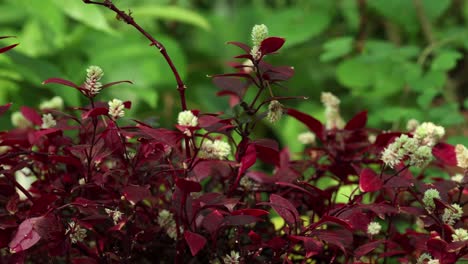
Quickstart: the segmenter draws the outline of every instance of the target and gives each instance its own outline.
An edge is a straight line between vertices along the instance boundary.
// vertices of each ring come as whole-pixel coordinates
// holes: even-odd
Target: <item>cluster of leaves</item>
[[[456,241],[453,237],[455,228],[464,228],[466,215],[449,224],[443,221],[443,213],[453,205],[466,203],[464,183],[437,177],[443,171],[463,173],[466,180],[468,171],[457,167],[454,146],[441,142],[431,148],[436,160],[421,170],[412,170],[402,162],[393,169],[383,166],[381,152],[400,135],[413,133],[387,132],[367,128],[367,111],[358,113],[343,126],[328,127],[310,115],[281,104],[300,97],[275,96],[274,92],[293,76],[294,68],[287,66],[275,66],[267,62],[286,43],[283,37],[266,37],[253,47],[239,42],[230,42],[245,52],[235,57],[242,63],[232,63],[235,72],[212,76],[214,84],[220,88],[218,96],[229,96],[231,111],[211,113],[190,109],[190,122],[179,122],[170,129],[155,126],[141,121],[118,118],[110,113],[110,103],[95,101],[97,93],[91,93],[87,81],[82,86],[61,78],[46,79],[45,84],[54,83],[74,87],[89,103],[82,107],[71,108],[65,112],[49,109],[39,111],[28,107],[21,107],[21,113],[31,126],[1,132],[0,179],[0,262],[10,263],[39,262],[53,259],[68,263],[303,263],[312,260],[318,263],[367,263],[384,262],[413,263],[425,253],[445,264],[455,263],[468,254],[468,240]],[[284,113],[297,120],[315,134],[318,142],[309,146],[298,157],[272,139],[255,137],[254,127],[265,120],[276,121]],[[226,141],[232,150],[229,155],[215,155],[216,149],[206,149],[207,143],[218,141]],[[45,126],[40,114],[52,114],[56,121],[54,127]],[[20,175],[34,179],[30,188],[24,188],[17,179]],[[427,200],[424,194],[427,189],[438,189],[442,196]],[[385,232],[369,232],[369,224],[379,222]],[[347,199],[342,199],[343,188],[350,188]],[[110,0],[106,0],[100,5],[115,8]],[[180,89],[181,102],[185,104],[184,90]],[[0,107],[0,113],[6,112],[10,105]],[[121,18],[134,23],[129,14]],[[107,87],[122,82],[113,82],[101,87]],[[431,184],[423,181],[431,177]]]

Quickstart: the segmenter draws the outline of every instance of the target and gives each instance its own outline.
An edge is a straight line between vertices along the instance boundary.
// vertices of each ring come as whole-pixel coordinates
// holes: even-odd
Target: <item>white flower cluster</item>
[[[463,183],[464,177],[462,174],[458,173],[454,175],[451,178],[452,181],[459,183]]]
[[[407,130],[407,131],[412,132],[420,125],[419,121],[415,119],[411,119],[409,120],[408,121],[406,126]]]
[[[32,127],[33,125],[30,121],[25,118],[21,112],[17,111],[17,112],[12,113],[11,118],[11,122],[13,126],[22,129],[24,129]]]
[[[298,135],[298,141],[303,144],[315,144],[316,140],[316,138],[315,134],[309,131],[305,132],[304,132]]]
[[[452,208],[445,208],[442,216],[442,220],[448,225],[454,225],[456,221],[457,221],[461,218],[463,214],[463,210],[461,206],[458,204],[454,203],[450,206],[452,206]]]
[[[262,24],[260,25],[255,25],[252,29],[251,35],[252,39],[253,46],[250,53],[254,59],[258,60],[261,56],[262,55],[259,49],[261,43],[264,39],[268,37],[268,29],[266,25]]]
[[[56,121],[52,115],[53,114],[47,113],[49,114],[43,114],[42,119],[42,121],[41,128],[46,129],[51,128],[56,126]]]
[[[96,66],[91,66],[86,69],[87,75],[86,80],[84,84],[84,88],[85,88],[88,94],[88,95],[93,96],[97,94],[98,94],[102,87],[102,84],[99,82],[103,75],[104,75],[103,71],[100,67]]]
[[[434,123],[430,122],[424,122],[417,127],[414,132],[414,138],[421,142],[421,145],[426,145],[430,147],[433,147],[445,134],[445,130],[443,127],[435,125]]]
[[[468,149],[464,146],[465,145],[457,144],[455,148],[456,157],[457,161],[457,166],[464,169],[468,169]]]
[[[223,141],[219,140],[215,140],[213,141],[209,139],[205,139],[202,144],[200,148],[200,152],[199,154],[201,158],[212,159],[222,159],[227,158],[231,151],[229,144]]]
[[[424,192],[423,201],[427,208],[431,210],[435,208],[434,198],[440,199],[440,195],[438,190],[434,189],[429,189]]]
[[[166,230],[166,234],[171,238],[175,240],[177,237],[177,227],[172,213],[165,209],[164,209],[159,212],[157,221],[160,227]],[[182,227],[180,227],[180,231],[182,232],[183,231]]]
[[[322,92],[321,97],[321,101],[325,107],[326,128],[329,129],[337,128],[339,129],[343,128],[345,123],[344,122],[340,114],[340,110],[339,106],[340,104],[340,100],[336,96],[331,93],[327,92]]]
[[[115,120],[125,115],[124,108],[125,107],[123,103],[123,101],[114,98],[114,99],[108,102],[109,109],[108,112],[109,116],[110,116]]]
[[[432,152],[430,147],[424,145],[420,145],[419,141],[417,139],[408,137],[407,135],[401,135],[392,143],[385,148],[382,153],[381,160],[388,166],[392,168],[401,163],[405,158],[409,158],[409,164],[414,166],[421,167],[425,166],[432,158]]]
[[[116,224],[122,219],[122,217],[123,213],[118,210],[114,210],[106,208],[105,207],[105,212],[111,217],[115,225]]]
[[[86,237],[87,235],[86,233],[87,231],[79,225],[73,221],[69,223],[69,227],[66,230],[66,234],[69,234],[71,241],[74,244],[78,242],[82,242]]]
[[[39,109],[42,110],[48,109],[61,110],[64,108],[64,103],[63,99],[59,96],[56,96],[47,101],[42,102],[39,106]]]
[[[230,254],[226,254],[224,258],[223,256],[223,262],[226,264],[239,264],[240,262],[240,255],[239,253],[235,251],[231,251]]]
[[[182,126],[195,127],[198,125],[198,119],[190,110],[186,110],[181,112],[178,114],[178,124]]]
[[[282,117],[283,111],[283,106],[280,102],[276,100],[271,100],[268,109],[267,118],[271,123],[275,123]]]
[[[382,227],[381,226],[378,222],[373,222],[369,223],[369,224],[367,228],[367,233],[370,235],[376,235],[380,233]]]
[[[460,241],[464,241],[468,240],[468,233],[466,229],[462,228],[459,228],[454,230],[454,234],[452,234],[452,238],[454,242]]]

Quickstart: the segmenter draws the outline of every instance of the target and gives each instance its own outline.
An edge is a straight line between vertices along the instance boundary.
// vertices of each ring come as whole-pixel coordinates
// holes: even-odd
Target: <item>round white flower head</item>
[[[51,128],[56,126],[56,121],[52,115],[53,114],[47,113],[49,114],[43,114],[42,119],[42,121],[41,128],[46,129]]]
[[[47,101],[42,102],[39,106],[39,109],[42,110],[49,109],[62,110],[64,107],[64,103],[63,99],[59,96],[56,96]]]
[[[459,228],[454,230],[454,234],[452,234],[452,238],[454,242],[460,241],[464,241],[468,240],[468,233],[466,229],[462,228]]]
[[[461,174],[460,173],[453,175],[451,178],[451,180],[458,183],[462,183],[464,179],[464,176]]]
[[[268,29],[266,25],[262,24],[258,25],[255,25],[252,29],[251,35],[252,39],[252,42],[254,46],[260,46],[261,42],[268,37]]]
[[[195,127],[198,125],[198,119],[190,110],[186,110],[181,112],[178,114],[178,124],[182,126]]]
[[[418,167],[423,167],[429,163],[432,159],[432,150],[430,147],[426,146],[422,146],[418,148],[417,147],[416,151],[411,154],[410,155],[410,165],[412,165]]]
[[[430,122],[424,122],[416,128],[414,132],[414,136],[417,140],[421,142],[421,145],[426,145],[430,147],[433,147],[445,134],[445,130],[443,127],[435,125],[434,123]]]
[[[240,262],[240,255],[239,253],[235,251],[231,251],[230,254],[226,254],[224,258],[223,256],[223,262],[226,264],[239,264]]]
[[[461,218],[463,214],[463,210],[461,206],[458,204],[455,203],[451,205],[453,207],[451,208],[445,208],[442,217],[443,222],[449,225],[454,225],[456,221],[457,221]]]
[[[106,208],[105,207],[105,212],[111,217],[115,225],[116,224],[122,219],[122,217],[123,213],[118,210],[114,210]]]
[[[108,112],[109,116],[111,116],[114,120],[124,116],[125,115],[124,108],[125,107],[123,103],[123,101],[114,98],[114,99],[108,102],[109,109]]]
[[[222,159],[227,158],[231,151],[230,145],[227,143],[223,141],[219,140],[215,140],[213,141],[209,139],[205,139],[200,149],[200,153],[199,154],[201,158],[212,159]]]
[[[440,195],[438,190],[432,188],[427,190],[424,193],[423,201],[427,208],[428,207],[430,209],[434,209],[435,207],[434,198],[440,199]]]
[[[430,254],[426,253],[422,253],[419,257],[416,264],[422,264],[426,263],[426,260],[430,261],[432,260],[432,256]]]
[[[13,125],[14,126],[21,129],[24,129],[32,127],[33,125],[30,121],[25,118],[21,112],[17,111],[17,112],[12,113],[11,118],[11,122]]]
[[[392,143],[385,148],[382,153],[381,159],[384,163],[385,164],[390,167],[393,168],[400,163],[407,153],[408,152],[407,150],[412,148],[413,147],[411,143],[408,136],[403,134],[399,137]]]
[[[408,120],[406,127],[408,132],[409,131],[411,132],[415,130],[420,124],[418,120],[414,119],[409,119],[411,120]]]
[[[271,100],[268,109],[267,119],[272,123],[273,123],[277,122],[282,116],[283,112],[283,106],[280,102],[276,100]]]
[[[468,149],[464,146],[465,145],[457,144],[455,148],[456,157],[457,161],[457,166],[464,169],[468,169]]]
[[[315,134],[309,131],[301,133],[298,136],[298,141],[303,144],[314,144],[316,142],[316,138]]]
[[[87,236],[86,229],[83,228],[79,225],[73,221],[69,223],[69,227],[66,230],[66,235],[67,233],[70,237],[72,243],[74,244],[78,242],[82,242],[86,237]]]
[[[367,233],[370,235],[376,235],[380,233],[382,227],[381,226],[378,222],[370,222],[367,228]]]
[[[102,87],[102,84],[99,82],[103,75],[104,75],[103,71],[100,67],[96,66],[89,66],[86,71],[87,73],[86,82],[85,80],[84,87],[87,91],[87,95],[92,96],[98,94]]]

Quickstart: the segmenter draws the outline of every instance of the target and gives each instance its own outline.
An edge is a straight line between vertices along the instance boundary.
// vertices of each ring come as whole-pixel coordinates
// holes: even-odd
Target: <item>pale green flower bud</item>
[[[315,134],[309,131],[305,132],[304,132],[298,135],[298,141],[303,144],[315,144],[316,140],[316,138]]]
[[[32,127],[33,125],[30,121],[25,118],[22,113],[18,111],[19,112],[16,112],[12,113],[11,117],[11,121],[13,125],[14,126],[21,129],[24,129]]]
[[[70,237],[72,243],[74,244],[78,242],[81,242],[86,238],[87,234],[87,230],[83,228],[79,225],[73,221],[69,223],[69,227],[66,230],[66,235],[67,233]]]
[[[178,124],[182,126],[195,127],[198,125],[198,119],[190,110],[186,110],[181,112],[178,114]]]
[[[49,109],[62,110],[64,107],[64,103],[63,99],[59,96],[56,96],[47,101],[42,102],[39,106],[39,109],[42,110]]]
[[[276,100],[271,100],[268,109],[267,119],[272,123],[276,123],[282,117],[283,111],[283,106],[280,102]]]
[[[410,165],[413,165],[417,167],[423,167],[429,163],[431,161],[432,157],[432,151],[430,147],[426,146],[422,146],[418,148],[417,148],[415,152],[411,154],[410,155]]]
[[[100,67],[96,66],[91,66],[86,70],[87,74],[86,80],[84,84],[84,88],[86,89],[88,94],[92,96],[98,94],[102,87],[102,84],[99,82],[103,75],[104,75],[103,71]]]
[[[427,189],[424,194],[423,201],[427,208],[432,209],[436,208],[435,207],[434,198],[440,199],[440,195],[438,190],[434,189]]]
[[[408,120],[406,127],[408,132],[409,131],[411,132],[415,130],[420,124],[418,120],[414,119],[409,119],[411,120]]]
[[[373,222],[369,223],[369,224],[367,228],[367,233],[370,235],[376,235],[380,233],[382,227],[381,226],[378,222]]]
[[[251,36],[252,38],[252,42],[254,46],[260,46],[261,42],[268,37],[268,29],[266,25],[262,24],[260,25],[255,25],[252,29]]]
[[[106,208],[105,207],[105,212],[111,217],[115,225],[116,224],[122,219],[122,217],[123,213],[118,210],[114,210]]]
[[[431,261],[432,260],[432,256],[430,254],[426,253],[422,253],[419,257],[416,264],[422,264],[426,263],[426,259],[428,261]]]
[[[41,128],[46,129],[51,128],[56,126],[56,121],[52,115],[53,114],[47,113],[49,114],[43,114],[42,119],[42,121]]]
[[[212,159],[225,159],[230,154],[231,150],[229,144],[223,141],[219,140],[215,140],[213,141],[209,139],[205,139],[200,149],[200,153],[199,154],[201,158]]]
[[[240,262],[240,255],[239,253],[235,251],[231,251],[230,254],[226,254],[224,258],[223,256],[223,262],[226,264],[239,264]]]
[[[464,176],[461,174],[460,173],[453,175],[451,178],[451,180],[458,183],[462,183],[464,179]]]
[[[326,128],[328,129],[337,128],[343,128],[345,123],[344,122],[340,114],[340,107],[339,109],[340,102],[339,98],[332,94],[333,93],[326,92],[322,92],[321,97],[321,101],[325,107]]]
[[[455,148],[456,157],[457,161],[457,166],[464,169],[468,169],[468,149],[464,146],[465,145],[457,144]]]
[[[454,234],[452,234],[452,238],[454,242],[460,241],[464,241],[468,240],[468,233],[466,229],[462,228],[459,228],[454,230]]]
[[[455,203],[451,205],[453,207],[451,208],[445,208],[442,217],[443,222],[449,225],[452,225],[461,218],[463,214],[463,210],[461,206]]]
[[[122,100],[117,99],[113,99],[113,100],[108,102],[109,109],[108,112],[109,116],[111,116],[114,120],[124,116],[125,115],[124,108],[125,107]]]
[[[445,129],[430,122],[424,122],[415,129],[414,134],[415,139],[417,139],[420,143],[421,141],[421,145],[426,145],[430,147],[433,147],[445,134]]]

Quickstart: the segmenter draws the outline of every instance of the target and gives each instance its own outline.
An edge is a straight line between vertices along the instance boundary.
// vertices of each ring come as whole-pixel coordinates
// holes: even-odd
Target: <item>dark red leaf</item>
[[[446,165],[449,166],[456,166],[457,164],[457,160],[454,146],[446,143],[441,142],[437,144],[432,148],[432,153],[435,157]]]
[[[235,95],[239,97],[242,97],[244,93],[247,86],[247,84],[245,81],[235,77],[220,76],[217,76],[213,77],[212,81],[217,87],[221,89],[220,94],[219,92],[220,95],[229,94]]]
[[[346,230],[324,230],[318,229],[312,231],[311,234],[316,236],[320,239],[328,243],[336,246],[342,250],[344,252],[346,252],[346,248],[350,246],[352,244],[353,238],[352,233]]]
[[[328,222],[332,222],[340,225],[351,231],[353,231],[353,229],[350,224],[346,221],[342,219],[332,216],[327,215],[323,215],[319,222],[322,223]]]
[[[242,209],[234,211],[230,214],[235,215],[248,215],[258,217],[269,214],[269,212],[261,209],[252,209],[248,208],[246,209]]]
[[[204,217],[202,222],[202,226],[212,234],[214,234],[218,229],[223,222],[224,221],[224,217],[220,211],[218,210],[213,210],[212,212]]]
[[[319,241],[315,238],[303,236],[294,236],[294,235],[289,237],[290,239],[298,241],[302,241],[304,244],[304,248],[306,251],[306,257],[310,258],[311,257],[318,254],[322,251],[323,245],[323,243]]]
[[[12,103],[8,103],[8,104],[0,106],[0,116],[5,112],[11,107]]]
[[[324,139],[324,127],[322,123],[316,119],[311,116],[294,109],[290,108],[287,109],[287,114],[294,117],[295,118],[299,121],[306,125],[310,130],[316,134],[317,138],[319,138],[322,142]]]
[[[349,130],[357,130],[365,128],[367,121],[367,111],[363,111],[357,114],[349,121],[348,122],[344,128],[344,129]]]
[[[102,115],[107,115],[109,111],[108,108],[104,107],[96,107],[82,114],[82,119],[85,119],[90,117],[94,117]]]
[[[373,170],[368,168],[364,168],[360,173],[359,180],[359,187],[362,192],[372,192],[380,190],[382,187],[382,181],[379,177]]]
[[[368,254],[369,253],[379,246],[381,244],[385,241],[383,240],[377,240],[360,246],[354,251],[355,257],[359,259],[361,257]]]
[[[234,45],[242,49],[247,53],[250,53],[251,49],[248,45],[240,42],[236,42],[232,41],[231,42],[227,42],[227,44],[229,44]]]
[[[9,244],[10,250],[13,253],[17,253],[26,250],[31,247],[35,245],[41,238],[39,234],[34,228],[35,223],[43,217],[33,217],[35,218],[30,218],[23,221],[20,225],[14,237]]]
[[[184,233],[184,237],[188,245],[193,256],[197,255],[200,250],[204,247],[207,241],[206,241],[205,237],[202,236],[198,234],[190,232],[191,231],[185,231]]]
[[[386,132],[379,134],[376,138],[374,145],[381,148],[386,147],[392,140],[393,139],[398,137],[402,135],[402,133],[400,132]]]
[[[20,109],[21,112],[24,117],[32,123],[39,126],[42,124],[42,118],[34,109],[24,106],[23,105]]]
[[[260,140],[255,140],[253,143],[257,152],[257,157],[264,162],[270,164],[274,165],[279,166],[280,155],[279,152],[278,148],[278,144],[276,141],[269,139],[258,139]]]
[[[285,40],[284,38],[276,37],[270,37],[265,39],[261,42],[259,50],[260,50],[262,55],[266,55],[275,52],[281,48],[285,42]]]
[[[131,109],[132,104],[131,101],[126,101],[124,102],[123,103],[124,107],[127,109]]]
[[[140,125],[139,127],[141,131],[157,141],[168,145],[172,147],[175,147],[182,137],[181,133],[179,132],[174,131],[162,128],[157,128],[157,129],[144,126],[145,125]]]
[[[248,145],[247,149],[244,155],[241,160],[240,165],[240,167],[238,173],[238,177],[242,177],[242,176],[245,172],[249,168],[255,164],[257,155],[255,148],[255,145],[251,144],[249,145]]]
[[[0,48],[0,53],[3,53],[17,46],[18,45],[20,44],[12,44],[14,45],[10,45],[5,47]]]
[[[199,182],[192,181],[181,178],[177,178],[176,181],[176,186],[182,191],[185,193],[200,192],[202,189],[202,187]]]
[[[270,197],[270,202],[273,209],[291,226],[292,226],[300,220],[298,211],[290,201],[280,196],[275,194],[271,194]]]
[[[122,81],[118,81],[105,84],[100,88],[103,89],[104,89],[111,86],[122,83],[126,83],[133,84],[133,82],[126,80]]]
[[[86,257],[75,257],[77,258],[73,258],[71,261],[72,264],[98,264],[98,262],[92,258]]]
[[[251,224],[261,220],[261,219],[258,218],[254,216],[248,215],[229,215],[231,216],[226,216],[224,219],[224,223],[227,225],[231,225],[238,226]]]
[[[151,193],[148,185],[143,186],[135,185],[129,185],[122,190],[122,195],[129,201],[133,204],[135,204],[142,200],[151,196]]]
[[[59,84],[67,86],[72,87],[81,91],[85,90],[84,89],[70,81],[60,78],[50,78],[42,82],[43,85],[51,83]]]

